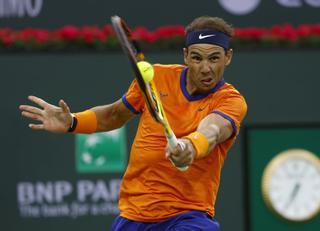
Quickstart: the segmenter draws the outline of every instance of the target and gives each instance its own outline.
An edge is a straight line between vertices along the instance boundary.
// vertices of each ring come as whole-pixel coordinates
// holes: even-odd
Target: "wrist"
[[[189,140],[192,144],[195,150],[195,152],[194,159],[198,159],[202,158],[206,156],[209,148],[209,144],[208,140],[205,135],[197,131],[195,132],[193,132],[186,136],[185,136],[181,138]]]
[[[76,128],[78,121],[76,117],[72,112],[71,114],[71,123],[69,127],[68,132],[74,132],[74,131]]]
[[[84,133],[88,134],[93,133],[97,130],[97,120],[96,113],[92,110],[88,110],[81,112],[72,114],[72,121],[70,126],[68,130],[68,132],[80,133]]]

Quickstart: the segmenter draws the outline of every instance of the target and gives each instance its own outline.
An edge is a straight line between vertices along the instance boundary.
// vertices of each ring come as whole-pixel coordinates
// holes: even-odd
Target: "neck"
[[[194,87],[194,85],[189,77],[189,69],[186,75],[186,89],[189,95],[193,95],[197,93],[197,89],[195,85]]]

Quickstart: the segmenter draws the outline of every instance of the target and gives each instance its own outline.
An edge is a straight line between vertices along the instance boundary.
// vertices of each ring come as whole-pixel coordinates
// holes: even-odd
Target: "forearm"
[[[214,149],[216,145],[228,139],[232,134],[232,127],[229,121],[226,120],[219,115],[213,114],[211,114],[202,120],[198,126],[197,131],[198,132],[204,135],[205,138],[208,142],[208,147],[207,151],[200,157],[204,157],[208,155]]]
[[[118,107],[114,104],[109,104],[111,105],[98,106],[90,109],[96,113],[97,121],[97,132],[108,131],[121,127],[131,118],[122,114],[121,113]]]
[[[197,131],[203,134],[206,138],[208,140],[209,146],[207,154],[211,152],[218,143],[221,138],[221,129],[216,124],[212,123],[209,122],[211,121],[204,121],[202,122],[201,122],[197,129]]]
[[[119,100],[112,104],[94,107],[88,110],[79,113],[75,113],[75,117],[76,123],[73,123],[71,131],[78,133],[90,133],[97,132],[108,131],[119,128],[123,125],[130,119],[135,115],[129,110],[125,107],[121,100]]]

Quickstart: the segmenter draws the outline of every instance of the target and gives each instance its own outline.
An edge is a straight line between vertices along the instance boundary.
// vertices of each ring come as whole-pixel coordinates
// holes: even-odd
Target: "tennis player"
[[[61,99],[58,106],[54,106],[35,96],[29,96],[29,99],[40,106],[21,105],[22,115],[41,122],[40,124],[30,124],[29,127],[36,130],[44,130],[61,133],[71,132],[78,133],[89,133],[112,130],[120,127],[136,115],[140,115],[140,120],[131,151],[128,166],[122,181],[119,200],[120,215],[116,218],[112,227],[113,231],[128,230],[210,230],[215,231],[220,230],[218,221],[214,218],[215,213],[214,206],[219,186],[221,170],[228,151],[235,141],[240,129],[240,125],[247,111],[247,106],[244,98],[233,86],[224,80],[224,70],[231,62],[233,51],[230,47],[230,41],[234,33],[232,26],[226,23],[222,18],[203,16],[196,19],[186,27],[185,47],[183,51],[185,65],[166,65],[154,64],[155,73],[154,80],[170,124],[174,132],[185,145],[184,150],[179,146],[175,150],[169,151],[162,127],[154,121],[148,111],[135,79],[122,98],[112,104],[95,107],[85,111],[73,114],[65,102]],[[188,170],[180,171],[170,163],[169,158],[179,167],[189,166]]]

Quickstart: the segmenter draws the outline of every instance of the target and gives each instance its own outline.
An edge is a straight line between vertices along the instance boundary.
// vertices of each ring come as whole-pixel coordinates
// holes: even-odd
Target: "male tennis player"
[[[154,65],[155,76],[154,80],[170,124],[174,132],[186,146],[183,150],[180,146],[171,151],[167,148],[167,144],[162,127],[153,120],[147,109],[137,84],[134,80],[125,95],[113,104],[95,107],[83,112],[72,114],[68,106],[62,99],[59,103],[59,107],[49,104],[43,100],[34,96],[28,98],[42,108],[25,105],[20,106],[23,116],[40,121],[40,124],[29,124],[30,128],[37,130],[44,130],[63,133],[69,132],[80,133],[90,133],[115,129],[120,127],[135,115],[140,114],[140,122],[132,147],[128,166],[122,181],[119,203],[120,213],[112,226],[112,230],[210,230],[215,231],[219,230],[219,224],[214,218],[214,206],[219,185],[221,169],[228,151],[234,142],[239,131],[241,122],[246,114],[247,108],[245,100],[235,88],[224,80],[223,75],[225,68],[230,64],[233,52],[230,46],[230,41],[234,33],[233,28],[222,19],[218,18],[205,16],[196,19],[186,27],[186,43],[183,51],[185,65]],[[188,170],[183,172],[178,170],[170,163],[169,158],[178,166],[189,166]]]

